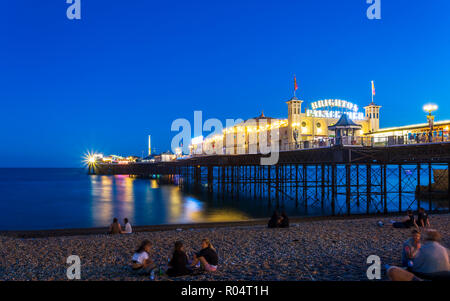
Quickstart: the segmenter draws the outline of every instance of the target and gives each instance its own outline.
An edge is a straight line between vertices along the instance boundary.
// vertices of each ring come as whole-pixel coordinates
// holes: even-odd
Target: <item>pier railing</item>
[[[407,145],[413,145],[450,142],[450,137],[446,136],[438,137],[424,137],[415,139],[411,139],[407,136],[374,137],[362,136],[351,136],[347,137],[341,137],[317,138],[313,140],[306,140],[293,143],[287,143],[283,144],[278,140],[279,145],[276,149],[279,151],[290,151],[326,148],[338,146],[353,147],[385,147]],[[259,144],[244,144],[242,145],[234,145],[230,147],[224,147],[220,150],[211,148],[211,147],[198,150],[191,155],[194,157],[209,155],[236,155],[261,153],[261,149]],[[270,140],[265,147],[268,150],[272,149]]]

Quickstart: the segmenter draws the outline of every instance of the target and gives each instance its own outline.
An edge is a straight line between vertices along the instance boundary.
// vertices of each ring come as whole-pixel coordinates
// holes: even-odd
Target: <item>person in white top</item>
[[[124,226],[125,230],[121,232],[123,233],[121,234],[131,234],[132,232],[132,228],[130,223],[129,222],[128,218],[125,218],[124,221]]]
[[[140,274],[144,274],[147,275],[151,273],[151,272],[155,267],[155,265],[149,255],[152,245],[150,241],[148,240],[144,240],[139,247],[135,252],[133,255],[132,259],[132,263],[131,265],[132,269]]]

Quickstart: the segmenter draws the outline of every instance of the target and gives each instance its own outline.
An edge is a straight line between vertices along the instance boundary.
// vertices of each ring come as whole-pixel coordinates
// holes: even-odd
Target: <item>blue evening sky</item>
[[[450,119],[450,1],[382,0],[382,20],[367,20],[367,0],[238,0],[216,1],[179,0],[165,1],[139,0],[128,1],[98,0],[81,0],[82,20],[67,20],[65,0],[2,0],[0,19],[0,167],[79,167],[82,154],[87,150],[97,150],[107,154],[140,155],[147,147],[147,135],[151,133],[154,149],[158,152],[170,149],[172,121],[178,118],[193,119],[193,110],[203,110],[203,118],[251,118],[263,112],[271,117],[287,117],[286,101],[292,96],[293,75],[296,74],[299,85],[298,97],[308,102],[326,98],[346,99],[362,106],[370,102],[370,80],[376,81],[376,102],[382,106],[381,127],[411,124],[426,121],[422,106],[426,102],[438,103],[437,120]]]

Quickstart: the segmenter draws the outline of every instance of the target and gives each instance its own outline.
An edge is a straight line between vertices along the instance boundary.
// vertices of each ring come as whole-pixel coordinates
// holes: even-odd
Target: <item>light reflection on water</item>
[[[127,217],[136,225],[168,224],[187,223],[210,222],[236,221],[247,220],[253,217],[236,208],[224,206],[224,208],[216,207],[199,198],[183,193],[179,187],[170,185],[159,185],[157,180],[136,179],[126,176],[119,175],[113,176],[94,176],[89,176],[90,180],[92,197],[92,208],[91,212],[93,221],[97,225],[108,225],[114,217],[121,219]]]

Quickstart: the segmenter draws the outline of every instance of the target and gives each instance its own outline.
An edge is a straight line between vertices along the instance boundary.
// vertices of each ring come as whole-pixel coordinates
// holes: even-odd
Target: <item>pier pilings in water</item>
[[[274,165],[260,165],[262,155],[242,155],[202,156],[173,162],[137,163],[126,166],[115,166],[105,163],[96,168],[96,174],[135,174],[143,176],[156,174],[173,175],[170,180],[186,190],[194,188],[196,192],[204,191],[217,197],[237,200],[244,198],[260,202],[267,202],[268,207],[281,208],[288,202],[303,210],[307,214],[345,215],[402,212],[410,209],[415,210],[420,207],[433,211],[450,211],[450,180],[448,174],[450,163],[450,143],[436,145],[371,148],[361,148],[341,147],[285,152],[280,153],[279,162]]]

